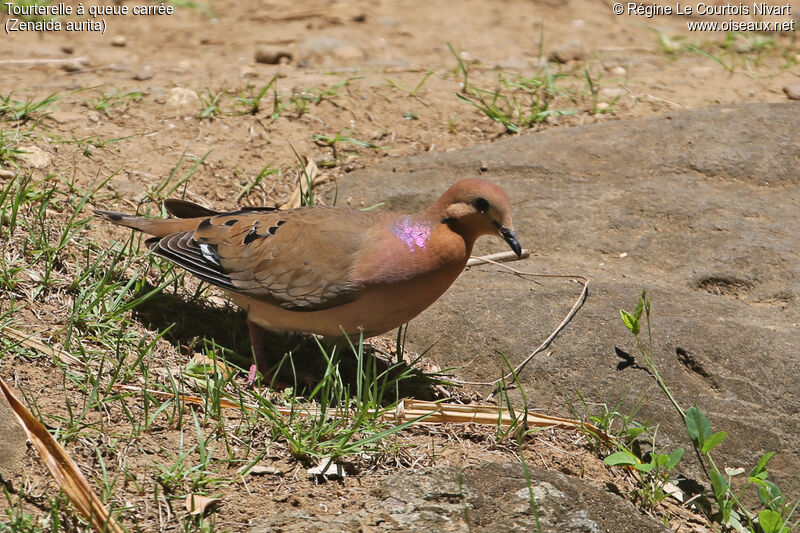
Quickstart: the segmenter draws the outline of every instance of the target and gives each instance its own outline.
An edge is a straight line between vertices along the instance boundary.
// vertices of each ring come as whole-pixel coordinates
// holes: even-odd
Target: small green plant
[[[685,51],[685,46],[679,42],[686,38],[683,36],[670,36],[662,30],[654,27],[646,26],[646,28],[651,30],[656,34],[657,42],[660,50],[665,53],[671,56],[676,57],[678,53]]]
[[[767,480],[768,472],[766,467],[774,452],[769,452],[763,455],[749,474],[745,486],[738,492],[732,487],[731,479],[745,472],[745,468],[719,468],[712,455],[712,451],[722,443],[727,436],[725,431],[714,432],[707,418],[697,406],[685,410],[681,407],[661,377],[653,361],[653,349],[650,317],[651,305],[647,293],[643,289],[633,313],[621,310],[620,315],[623,323],[635,337],[638,350],[643,357],[651,374],[674,406],[684,422],[686,430],[705,469],[719,510],[710,518],[723,526],[739,531],[748,531],[752,533],[787,533],[800,525],[800,520],[791,523],[800,501],[792,503],[787,500],[778,486]],[[607,464],[627,464],[642,472],[641,467],[631,461],[637,460],[636,456],[631,457],[621,451],[606,458]],[[742,502],[744,494],[754,487],[762,507],[757,513],[751,512]],[[657,454],[650,462],[656,462],[650,471],[656,469],[661,462],[663,467],[674,467],[677,461],[673,461],[673,454],[669,454],[664,458]],[[647,327],[647,343],[642,342],[642,315]]]
[[[550,109],[550,105],[557,93],[554,83],[558,76],[550,73],[549,68],[545,67],[543,77],[515,77],[511,78],[501,75],[499,79],[499,88],[495,90],[486,90],[471,86],[467,93],[469,97],[458,92],[457,97],[475,107],[492,120],[503,125],[507,133],[518,134],[525,128],[529,128],[544,121],[549,117],[576,115],[576,110],[572,109],[562,110]]]
[[[669,453],[663,453],[649,452],[648,456],[649,460],[645,462],[627,448],[622,449],[604,458],[604,463],[610,466],[627,466],[632,468],[636,473],[639,479],[639,486],[637,492],[637,496],[644,507],[653,507],[665,499],[669,495],[665,490],[665,484],[671,480],[672,470],[677,466],[684,454],[684,448],[678,448]]]
[[[272,167],[270,164],[264,167],[254,179],[243,186],[235,200],[238,203],[243,198],[249,195],[254,188],[259,187],[268,176],[277,174],[279,178],[281,174],[281,169]]]
[[[600,76],[594,79],[592,78],[588,68],[584,68],[584,76],[586,85],[592,100],[592,114],[607,113],[613,112],[613,107],[611,107],[619,98],[619,96],[614,97],[610,102],[599,102],[600,88]]]
[[[25,121],[33,119],[39,119],[46,115],[55,102],[62,97],[54,92],[40,100],[30,96],[24,100],[12,100],[13,91],[4,96],[0,93],[0,121]]]
[[[606,434],[612,437],[613,441],[622,443],[626,449],[630,449],[641,435],[645,433],[653,434],[654,429],[650,425],[637,421],[636,416],[643,403],[644,395],[629,412],[623,412],[622,406],[627,397],[627,393],[623,395],[610,407],[608,403],[601,404],[599,413],[588,404],[582,393],[577,392],[582,408],[584,417],[594,426]],[[605,452],[608,448],[607,442],[591,431],[585,431],[584,433],[593,451],[599,454]],[[570,401],[569,408],[575,419],[582,417]]]
[[[337,145],[342,144],[348,144],[359,147],[382,150],[386,148],[367,141],[360,140],[350,136],[349,137],[350,131],[346,129],[340,133],[330,136],[319,134],[312,135],[312,138],[318,146],[331,148],[334,161],[339,159]]]
[[[251,394],[258,406],[254,413],[269,420],[275,438],[287,442],[293,455],[299,459],[308,461],[313,459],[331,461],[356,455],[376,453],[391,445],[387,439],[420,420],[416,419],[399,424],[383,421],[383,415],[397,408],[399,383],[411,377],[411,368],[400,363],[383,370],[378,369],[374,357],[367,357],[362,335],[355,343],[345,336],[347,344],[326,347],[317,340],[317,347],[324,363],[322,379],[304,397],[296,396],[296,384],[282,400],[290,407],[290,415],[283,415],[273,400],[256,392]],[[343,377],[341,367],[344,357],[355,363],[355,376],[353,384]],[[287,353],[278,366],[290,365],[294,370],[292,353]]]
[[[112,93],[104,93],[100,96],[94,99],[86,100],[86,104],[93,109],[103,112],[107,117],[111,117],[114,110],[124,112],[129,108],[132,103],[140,101],[144,93],[141,91],[133,91],[125,93],[119,90]]]
[[[407,96],[412,97],[416,97],[421,89],[425,83],[436,71],[428,70],[418,84],[412,89],[408,88],[402,84],[393,80],[386,80],[386,82],[389,86],[404,92]]]
[[[221,90],[214,92],[207,88],[205,94],[198,93],[201,103],[201,108],[199,116],[201,119],[206,118],[213,119],[214,116],[221,113],[220,105],[220,101],[224,95],[224,90]]]
[[[152,199],[159,200],[170,197],[174,193],[180,188],[184,186],[184,191],[189,180],[212,152],[212,150],[208,150],[206,153],[199,157],[189,156],[189,159],[195,160],[190,167],[178,181],[171,185],[172,180],[176,177],[179,170],[187,156],[185,150],[181,155],[178,161],[164,181],[153,187],[149,194]]]
[[[269,90],[273,88],[278,76],[276,73],[269,82],[256,92],[255,88],[252,84],[248,84],[247,87],[248,95],[244,96],[241,95],[236,98],[236,103],[244,108],[243,114],[257,115],[260,111],[261,101]]]
[[[3,493],[8,505],[4,510],[7,521],[0,521],[0,533],[38,533],[42,530],[36,522],[34,516],[24,511],[22,505],[22,497],[18,495],[18,500],[17,504],[13,503],[8,487],[3,485]]]
[[[16,166],[24,151],[19,148],[19,142],[27,136],[26,133],[15,130],[0,130],[0,163],[6,162]]]
[[[217,19],[217,17],[206,3],[193,0],[169,0],[166,2],[180,8],[190,9],[197,11],[205,15],[210,19]]]
[[[455,50],[451,44],[448,41],[446,44],[449,50],[456,60],[457,64],[456,71],[460,73],[462,77],[462,81],[461,83],[462,87],[461,90],[464,94],[468,94],[469,88],[469,73],[467,65],[463,61],[460,55]]]

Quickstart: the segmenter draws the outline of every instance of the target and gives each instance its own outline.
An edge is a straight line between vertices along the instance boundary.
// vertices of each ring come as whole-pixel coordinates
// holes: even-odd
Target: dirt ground
[[[40,180],[50,175],[77,190],[104,183],[89,201],[89,207],[156,214],[161,196],[171,193],[208,206],[279,205],[288,199],[298,180],[298,154],[315,159],[324,175],[335,179],[384,159],[472,146],[514,134],[535,135],[539,130],[652,115],[674,110],[740,102],[780,102],[800,83],[800,44],[795,31],[761,33],[689,32],[687,21],[725,21],[732,17],[615,15],[609,2],[497,1],[464,0],[455,7],[434,2],[220,2],[206,5],[175,1],[171,15],[97,17],[107,25],[105,33],[86,31],[6,32],[0,39],[0,98],[33,103],[54,94],[54,102],[19,121],[2,114],[3,146],[19,156],[0,155],[0,190],[15,176],[17,166]],[[317,483],[304,475],[306,465],[289,455],[286,444],[270,444],[261,460],[273,469],[266,475],[237,479],[238,464],[226,463],[214,475],[237,480],[209,490],[223,501],[215,526],[218,530],[243,531],[258,517],[291,507],[326,515],[369,507],[371,487],[398,469],[433,464],[464,465],[482,461],[517,461],[517,449],[497,440],[493,430],[446,428],[440,431],[414,430],[402,436],[401,451],[379,461],[365,458],[352,466],[357,474],[340,483]],[[96,485],[102,477],[101,455],[116,461],[121,473],[112,500],[131,531],[173,531],[188,527],[180,496],[196,488],[186,479],[173,486],[174,493],[154,491],[153,464],[166,464],[196,442],[196,434],[163,424],[133,441],[120,441],[126,419],[119,412],[93,415],[106,436],[72,440],[68,448]],[[56,372],[48,359],[0,354],[1,375],[32,399],[54,428],[73,415],[64,398],[83,408],[85,393],[68,372]],[[13,326],[60,346],[69,332],[71,297],[68,291],[35,291],[36,273],[14,290],[0,287],[0,313],[13,311]],[[530,464],[629,489],[629,476],[609,471],[578,436],[556,433],[534,438],[524,452]],[[15,495],[0,501],[0,508],[21,498],[26,511],[45,521],[57,491],[33,452],[27,452],[21,474],[9,481]],[[160,339],[156,353],[166,367],[182,366],[192,346]],[[124,241],[129,233],[94,223],[85,230],[101,247],[114,238]],[[691,530],[685,511],[664,508],[648,512],[664,516],[674,530]],[[495,121],[479,109],[479,94],[509,117]],[[799,8],[779,17],[733,17],[734,20],[797,21]],[[76,251],[62,268],[65,280],[78,269],[82,256]],[[156,333],[143,320],[128,333],[152,340]],[[53,221],[64,221],[70,213],[52,211]],[[238,457],[244,444],[236,442],[228,453]],[[232,419],[213,429],[219,431],[242,422]],[[259,426],[253,432],[268,441],[268,430]],[[19,251],[4,246],[5,262]],[[140,4],[124,1],[108,5],[133,7]],[[250,101],[266,86],[257,106]],[[74,521],[64,529],[83,530]],[[539,115],[531,121],[531,101]],[[3,22],[16,18],[3,10]],[[126,454],[112,452],[124,444]],[[89,16],[60,19],[83,21]],[[233,334],[233,343],[247,342]]]

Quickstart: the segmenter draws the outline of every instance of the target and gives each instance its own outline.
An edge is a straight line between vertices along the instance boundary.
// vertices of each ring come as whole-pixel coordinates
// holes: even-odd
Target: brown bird
[[[176,263],[201,279],[224,289],[236,304],[247,311],[254,360],[248,384],[253,385],[256,369],[264,375],[270,366],[264,350],[264,330],[306,332],[332,337],[363,334],[365,338],[387,332],[411,320],[438,299],[463,270],[478,236],[495,235],[504,239],[519,257],[522,251],[512,227],[509,196],[498,186],[484,180],[470,179],[457,182],[430,206],[417,214],[405,215],[317,206],[285,210],[251,207],[223,214],[184,200],[164,200],[167,211],[176,218],[152,219],[100,210],[94,213],[117,225],[129,227],[154,236],[145,242],[151,251]]]

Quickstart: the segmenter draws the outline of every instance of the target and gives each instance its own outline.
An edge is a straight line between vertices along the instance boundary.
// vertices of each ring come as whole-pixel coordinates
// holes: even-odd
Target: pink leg
[[[253,351],[254,363],[250,368],[247,385],[248,389],[253,387],[255,381],[257,376],[257,371],[265,375],[269,366],[266,354],[264,349],[265,333],[262,327],[248,319],[247,322],[249,330],[252,350]]]

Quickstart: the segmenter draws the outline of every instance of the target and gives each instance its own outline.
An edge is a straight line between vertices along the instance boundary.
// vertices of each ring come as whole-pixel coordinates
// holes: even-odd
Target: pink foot
[[[249,370],[249,374],[246,389],[252,389],[255,383],[257,376],[257,368],[256,364],[252,364]]]

